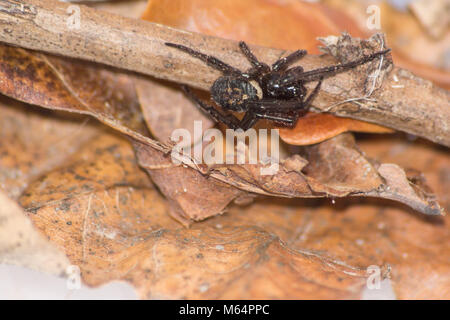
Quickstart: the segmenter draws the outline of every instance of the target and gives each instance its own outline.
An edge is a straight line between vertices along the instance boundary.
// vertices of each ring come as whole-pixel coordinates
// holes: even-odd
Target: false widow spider
[[[210,90],[212,100],[224,110],[239,112],[246,112],[241,121],[232,114],[223,114],[214,107],[201,100],[186,85],[181,86],[185,93],[205,112],[216,122],[221,122],[233,130],[240,129],[245,131],[250,128],[260,119],[265,119],[289,127],[293,127],[298,119],[311,103],[319,91],[324,78],[350,69],[373,60],[379,56],[389,53],[390,49],[377,52],[347,63],[306,71],[300,66],[288,68],[288,66],[306,55],[307,50],[298,50],[285,57],[278,60],[270,66],[258,60],[244,41],[240,41],[239,47],[252,66],[247,72],[243,72],[212,56],[207,55],[180,44],[165,43],[168,47],[173,47],[201,60],[211,67],[215,68],[224,74],[215,81]],[[319,81],[312,92],[307,96],[306,82]]]

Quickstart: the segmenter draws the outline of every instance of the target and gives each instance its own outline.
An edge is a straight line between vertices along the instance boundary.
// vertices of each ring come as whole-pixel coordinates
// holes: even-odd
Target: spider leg
[[[281,114],[285,114],[288,112],[297,110],[303,108],[304,104],[302,100],[297,100],[293,99],[289,100],[265,99],[253,102],[248,102],[248,103],[256,113],[269,113],[273,114],[276,113]]]
[[[297,50],[289,55],[280,59],[274,63],[273,62],[272,69],[274,71],[281,71],[287,67],[290,64],[300,59],[307,54],[307,50]]]
[[[248,110],[250,111],[247,111],[242,119],[239,124],[239,128],[243,130],[244,131],[246,131],[254,125],[258,120],[258,118],[252,110]]]
[[[293,127],[302,113],[298,111],[306,110],[311,103],[317,95],[320,89],[323,80],[322,76],[314,89],[306,99],[305,101],[297,100],[299,101],[288,101],[283,104],[278,101],[273,101],[267,102],[262,101],[257,112],[255,112],[255,116],[259,119],[265,119],[279,123],[289,127]]]
[[[288,84],[300,81],[308,82],[312,81],[316,81],[323,77],[327,77],[332,76],[336,74],[353,68],[371,61],[378,57],[390,52],[390,48],[386,50],[380,51],[353,61],[343,64],[321,68],[301,73],[293,73],[287,76],[283,80],[284,84]]]
[[[300,110],[303,109],[303,102],[294,100],[289,101],[269,100],[261,100],[256,104],[252,106],[250,110],[252,111],[255,118],[255,122],[260,119],[264,119],[275,122],[283,124],[285,126],[291,126],[295,125],[296,121],[300,115]]]
[[[270,113],[255,113],[255,116],[259,119],[264,119],[279,123],[281,123],[287,126],[293,126],[298,118],[298,116],[296,115],[288,116],[290,115],[285,115],[277,113],[272,114]]]
[[[258,119],[255,115],[252,110],[247,111],[241,121],[231,114],[225,115],[220,112],[212,106],[206,103],[199,98],[192,92],[188,86],[183,85],[182,88],[186,95],[190,98],[197,104],[200,109],[206,113],[217,123],[223,123],[229,128],[234,130],[241,129],[245,131],[252,127]]]
[[[248,46],[244,41],[239,42],[239,44],[241,50],[246,57],[252,65],[254,67],[258,69],[264,68],[265,69],[270,70],[269,66],[267,64],[260,62],[252,52]]]
[[[247,73],[243,74],[248,78],[253,79],[258,77],[260,75],[265,72],[270,72],[270,67],[266,64],[262,62],[260,62],[252,52],[248,46],[244,41],[240,41],[242,42],[239,42],[239,46],[243,54],[244,54],[251,64],[253,68]]]
[[[218,59],[212,56],[209,56],[200,52],[179,44],[169,43],[165,43],[166,46],[172,47],[187,53],[192,56],[203,61],[208,65],[220,71],[225,74],[230,75],[242,75],[241,71]]]
[[[318,83],[314,89],[306,99],[304,103],[304,107],[307,108],[308,108],[311,103],[317,95],[320,89],[323,79],[323,77],[321,77],[318,82]]]
[[[248,46],[244,41],[240,41],[239,44],[239,46],[242,52],[246,57],[252,65],[253,67],[257,67],[258,68],[261,64],[256,57],[252,52]]]
[[[200,109],[206,113],[217,123],[222,122],[228,127],[232,129],[236,129],[241,128],[241,121],[237,118],[231,114],[227,115],[222,114],[216,109],[212,106],[208,104],[203,101],[192,92],[189,87],[183,85],[182,88],[186,95],[193,100]]]

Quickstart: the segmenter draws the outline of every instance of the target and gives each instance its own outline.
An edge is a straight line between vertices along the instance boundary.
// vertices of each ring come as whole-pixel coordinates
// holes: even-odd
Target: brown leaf
[[[105,134],[78,150],[83,143],[73,143],[78,152],[59,161],[58,167],[39,178],[29,186],[20,198],[34,224],[61,249],[65,251],[71,263],[81,266],[83,280],[90,285],[98,285],[118,279],[132,283],[144,298],[195,298],[326,299],[361,298],[366,290],[367,268],[372,265],[381,268],[383,278],[390,277],[396,296],[403,299],[448,298],[450,294],[448,217],[425,217],[387,201],[363,199],[337,199],[329,206],[321,200],[288,200],[266,199],[246,208],[232,206],[227,213],[196,224],[190,229],[183,228],[168,216],[170,205],[150,185],[145,174],[136,164],[133,151],[127,142],[111,134]],[[363,150],[382,164],[369,160],[355,145],[352,136],[345,134],[317,145],[302,149],[302,154],[284,159],[278,175],[266,177],[259,175],[260,166],[212,167],[209,177],[202,168],[176,168],[184,171],[174,190],[185,191],[179,187],[198,179],[200,185],[212,186],[204,181],[217,180],[265,194],[296,196],[303,193],[315,196],[352,194],[361,195],[357,190],[388,198],[394,194],[402,201],[435,213],[434,201],[417,170],[423,171],[445,205],[449,208],[448,190],[450,183],[448,151],[420,141],[413,143],[400,139],[371,139],[363,144]],[[171,179],[165,156],[170,148],[136,133],[132,128],[139,128],[135,117],[123,117],[117,123],[114,118],[123,113],[110,112],[98,103],[93,115],[145,145],[144,152],[159,152],[145,159],[154,172],[162,171]],[[187,199],[207,202],[193,186]],[[390,161],[415,169],[404,171]],[[219,207],[229,200],[225,197],[215,205]],[[22,131],[24,126],[16,125],[13,130]],[[192,180],[183,181],[184,175],[193,176]],[[40,129],[33,133],[38,141]],[[161,174],[161,186],[166,182]]]
[[[175,218],[186,226],[190,224],[191,220],[197,221],[202,220],[208,217],[223,213],[229,202],[243,194],[243,192],[215,179],[209,179],[196,170],[179,165],[175,165],[169,155],[165,155],[139,142],[135,142],[134,146],[140,166],[146,169],[153,181],[167,198],[171,207],[171,213]]]
[[[67,268],[70,264],[64,253],[56,249],[55,246],[42,236],[33,226],[23,211],[14,201],[10,199],[2,192],[0,192],[0,263],[7,264],[18,265],[44,272],[60,276],[65,274]]]
[[[313,293],[323,297],[358,297],[358,287],[364,285],[364,274],[355,271],[351,277],[345,273],[352,270],[329,260],[328,266],[323,264],[327,259],[303,252],[292,252],[275,235],[250,225],[236,225],[228,227],[201,225],[192,229],[183,228],[168,217],[165,202],[152,188],[147,188],[142,173],[133,163],[132,152],[127,143],[115,137],[104,136],[99,140],[85,146],[68,166],[54,171],[31,185],[20,200],[38,229],[49,237],[52,242],[65,251],[71,262],[81,268],[83,280],[90,285],[99,285],[114,279],[121,279],[134,283],[143,298],[167,298],[248,297],[249,293],[252,297],[290,298]],[[275,272],[283,275],[275,282],[267,281],[267,276]],[[109,157],[112,149],[115,155],[114,161]],[[189,287],[183,283],[189,278]],[[298,277],[298,281],[290,280]]]
[[[137,98],[139,98],[145,118],[155,136],[165,142],[169,138],[172,131],[178,127],[188,128],[193,127],[194,120],[203,120],[205,126],[211,125],[212,121],[201,113],[185,96],[156,80],[130,77],[126,74],[88,63],[47,56],[3,45],[0,49],[0,70],[7,79],[0,88],[2,92],[17,99],[49,108],[89,114],[109,125],[126,133],[134,135],[145,134],[147,131],[143,124]],[[167,184],[168,179],[155,172],[150,172],[154,181],[165,193],[170,198],[174,198],[172,202],[173,214],[186,223],[184,210],[188,210],[191,218],[196,220],[222,212],[226,204],[241,192],[226,186],[217,186],[216,197],[226,199],[225,204],[217,199],[217,203],[206,200],[200,201],[201,197],[196,196],[197,202],[193,202],[184,191],[180,193],[175,184]],[[170,174],[176,179],[188,182],[193,186],[184,186],[183,189],[190,190],[195,196],[199,188],[213,195],[215,189],[207,186],[221,185],[221,182],[209,182],[198,173],[191,170],[172,169]],[[214,204],[207,207],[206,203]],[[155,150],[148,150],[156,154]]]
[[[34,210],[30,217],[69,257],[72,263],[80,266],[84,281],[91,285],[99,285],[112,280],[123,280],[132,283],[138,290],[142,298],[161,299],[352,299],[361,299],[366,287],[369,266],[381,268],[381,279],[388,277],[398,299],[442,299],[450,296],[449,287],[450,280],[447,244],[450,239],[449,218],[425,219],[402,207],[395,208],[390,204],[363,199],[352,201],[348,199],[336,200],[336,204],[330,206],[319,200],[261,200],[247,208],[232,206],[227,214],[211,218],[188,229],[181,227],[166,214],[168,207],[162,197],[153,189],[136,188],[132,191],[111,181],[112,188],[81,194],[76,197],[65,197],[70,210],[54,210],[62,205],[60,201],[47,202]],[[404,165],[413,164],[416,169],[433,173],[435,184],[439,184],[439,174],[448,168],[448,155],[434,146],[391,139],[367,140],[363,148],[378,160],[389,161],[391,157],[401,157]],[[108,173],[100,171],[97,180],[108,179]],[[109,138],[98,143],[107,147],[114,139]],[[290,168],[302,168],[302,163],[293,164]],[[86,165],[83,161],[75,161],[80,168]],[[431,166],[424,167],[431,159],[435,160]],[[42,190],[37,183],[32,190]],[[446,196],[446,189],[441,189],[441,196]],[[418,154],[417,161],[409,154]],[[98,169],[102,166],[91,164]]]
[[[257,33],[252,35],[248,34],[237,36],[233,31],[237,28],[223,28],[221,33],[217,30],[218,26],[213,29],[207,27],[202,20],[197,23],[187,23],[187,18],[196,21],[200,12],[204,14],[205,10],[212,13],[208,18],[214,21],[215,13],[220,12],[221,19],[233,19],[234,26],[250,30],[260,30],[261,26],[248,25],[256,22],[264,25],[264,29],[276,32],[276,28],[269,28],[266,22],[275,23],[278,11],[273,11],[277,4],[259,1],[257,6],[261,13],[260,19],[251,21],[235,13],[244,13],[248,10],[255,11],[251,3],[236,2],[225,4],[198,1],[194,7],[191,3],[181,1],[177,2],[150,1],[146,12],[142,17],[148,20],[194,31],[247,41],[263,45],[286,47],[286,43],[304,43],[301,37],[309,37],[315,41],[314,35],[310,34],[306,35],[298,32],[286,33],[283,38],[266,32],[263,37],[258,37]],[[304,177],[295,172],[282,170],[276,176],[263,177],[259,174],[260,166],[235,166],[231,168],[215,168],[225,179],[229,183],[249,192],[265,193],[274,195],[305,196],[313,196],[319,194],[325,194],[333,196],[349,194],[335,190],[331,181],[330,186],[324,186],[312,179],[308,184]],[[337,118],[330,115],[318,115],[318,121],[325,125],[316,127],[314,122],[299,121],[297,128],[302,128],[305,135],[296,142],[296,134],[294,130],[281,130],[281,136],[283,140],[296,144],[301,144],[305,141],[316,143],[332,137],[338,134],[349,130],[379,132],[388,132],[389,130],[381,127],[363,122],[347,119]],[[304,6],[312,7],[310,5],[297,2],[289,5],[296,8],[295,14],[300,15],[304,14]],[[177,189],[169,192],[166,185],[164,194],[172,196],[183,194]],[[381,185],[380,179],[369,188],[365,188],[364,191],[375,189]],[[316,6],[314,10],[316,15],[323,15],[326,11]],[[350,186],[346,189],[352,192],[364,192],[358,188]],[[292,24],[306,23],[304,19],[296,19]],[[268,14],[270,9],[271,20],[263,19],[263,14]],[[202,214],[202,218],[213,215],[216,209],[207,214]],[[358,58],[358,57],[347,55],[343,58],[349,60]],[[153,125],[147,121],[149,125],[158,128],[159,124],[153,121]],[[287,42],[282,40],[289,36],[294,38]],[[294,28],[287,28],[285,22],[283,30],[294,30]],[[354,54],[355,43],[351,45],[353,49],[349,54]],[[324,32],[330,32],[329,25]],[[218,197],[208,193],[214,199]],[[366,42],[365,47],[369,46],[370,42]],[[230,200],[235,195],[229,194]],[[345,45],[340,45],[342,50]],[[314,185],[313,191],[310,184]],[[267,41],[275,41],[268,44]],[[337,176],[340,172],[334,172]],[[223,33],[227,29],[227,34]]]
[[[327,114],[318,114],[311,112],[298,119],[296,126],[292,129],[280,128],[280,138],[287,143],[294,145],[308,145],[317,143],[329,139],[342,133],[350,131],[374,133],[389,133],[393,132],[392,130],[381,126],[348,118],[340,118]]]
[[[448,149],[436,147],[432,144],[426,142],[419,139],[406,141],[398,137],[390,141],[387,139],[374,139],[366,142],[362,141],[361,147],[369,156],[374,157],[379,161],[384,161],[387,163],[394,163],[405,168],[405,174],[410,182],[409,186],[417,192],[415,185],[419,186],[422,190],[421,194],[428,197],[434,196],[427,187],[423,187],[423,180],[425,176],[429,185],[433,187],[438,200],[443,206],[445,212],[449,212],[450,208],[450,200],[448,190],[450,183],[450,166]],[[398,180],[399,184],[402,181]]]
[[[73,61],[65,61],[60,58],[49,58],[40,54],[3,47],[3,61],[0,68],[7,79],[3,84],[2,90],[13,97],[50,108],[90,114],[107,124],[133,138],[135,142],[168,154],[172,147],[145,137],[146,129],[139,113],[132,79],[128,75],[112,70],[104,70],[97,66]],[[321,181],[313,175],[309,176],[300,170],[296,172],[282,166],[280,171],[272,176],[263,176],[259,173],[262,165],[243,165],[245,166],[215,167],[209,175],[203,175],[181,168],[176,168],[177,173],[173,176],[184,181],[190,181],[192,186],[201,185],[211,178],[218,179],[212,184],[220,184],[219,188],[204,188],[205,193],[199,193],[198,199],[206,199],[206,194],[214,199],[220,199],[216,205],[206,206],[200,200],[198,204],[192,203],[192,197],[186,193],[181,193],[178,187],[173,184],[164,183],[164,179],[158,178],[155,172],[150,172],[159,183],[161,188],[168,197],[177,197],[172,208],[179,208],[177,216],[195,219],[205,218],[222,212],[226,202],[243,194],[235,189],[222,186],[218,181],[226,183],[248,192],[270,195],[294,197],[340,196],[353,195],[373,195],[392,198],[396,196],[389,193],[383,193],[373,184],[372,189],[366,188],[358,189],[358,182],[329,180]],[[439,207],[434,203],[432,198],[419,195],[422,205],[417,206],[417,201],[413,202],[415,207],[424,212],[439,214]],[[370,49],[374,40],[364,41],[355,43],[350,37],[342,37],[350,41],[349,47],[360,46]],[[337,177],[343,169],[337,163],[333,163],[330,177]],[[191,159],[183,159],[183,164],[199,171],[199,166]],[[352,163],[352,159],[343,157],[340,161]],[[372,70],[374,66],[366,65],[363,70]],[[398,199],[407,202],[409,197],[398,197]],[[13,66],[21,61],[21,67],[17,69]],[[354,172],[364,172],[365,168],[358,168]],[[155,166],[167,165],[162,162]],[[342,187],[346,183],[350,183],[347,187]],[[199,189],[188,187],[189,190]],[[41,75],[36,80],[36,74]],[[349,52],[354,54],[355,50]],[[351,152],[346,155],[350,157]]]
[[[146,20],[186,30],[237,40],[243,40],[251,43],[269,47],[277,47],[289,50],[305,49],[312,53],[319,53],[317,46],[321,43],[316,38],[332,34],[338,34],[345,30],[357,37],[364,36],[354,22],[343,14],[319,4],[293,0],[253,0],[243,1],[231,0],[225,2],[221,1],[199,0],[194,1],[178,0],[150,0],[142,18]]]
[[[140,133],[146,133],[147,131],[143,123],[132,80],[126,74],[91,63],[50,56],[18,48],[0,45],[0,76],[3,80],[0,84],[0,91],[4,94],[18,100],[48,108],[92,115],[112,126],[124,123],[132,129]]]
[[[146,139],[138,133],[145,133],[146,129],[143,124],[134,88],[133,78],[121,73],[104,69],[96,65],[73,61],[66,61],[60,58],[50,57],[20,49],[3,46],[0,50],[0,71],[7,77],[0,88],[4,93],[17,99],[49,108],[89,114],[117,129],[140,139]],[[151,175],[156,183],[172,201],[173,214],[181,221],[187,223],[185,210],[188,210],[188,218],[196,220],[222,212],[226,204],[238,195],[240,191],[229,187],[218,181],[209,181],[200,174],[190,169],[176,168],[163,173],[150,171]],[[157,95],[165,95],[168,104],[172,104],[174,95],[180,97],[180,93],[162,86],[156,82],[140,80],[138,84],[141,100],[150,97],[141,92],[145,89],[156,89],[149,94]],[[159,122],[161,130],[169,134],[179,124],[169,123],[164,130],[164,125]],[[177,181],[185,181],[186,185],[180,191],[177,184],[168,182],[167,176],[171,176]],[[155,151],[148,146],[149,141],[155,146],[157,142],[146,138],[148,153],[152,153],[156,157],[160,151]],[[217,202],[209,201],[205,194],[215,195]],[[161,101],[153,100],[152,105],[160,108],[163,106],[154,104]],[[50,189],[51,196],[56,196],[56,189]],[[197,202],[193,202],[189,194],[195,196]],[[160,138],[165,137],[163,132],[158,132]],[[198,196],[199,188],[204,192]],[[188,100],[183,96],[181,102]],[[191,109],[196,108],[189,102]],[[190,193],[182,192],[186,188]],[[41,201],[50,201],[42,197]],[[14,67],[20,63],[20,68]],[[143,164],[147,161],[144,156]],[[198,111],[192,115],[199,115]],[[184,107],[178,104],[177,108]],[[188,120],[193,118],[183,117]],[[161,145],[159,150],[164,149]],[[152,117],[156,120],[154,113]]]
[[[366,159],[364,155],[356,146],[353,136],[346,134],[342,134],[333,139],[306,149],[309,165],[304,169],[308,177],[315,186],[315,190],[318,191],[323,188],[320,184],[327,186],[322,192],[326,192],[330,189],[340,192],[369,192],[377,189],[384,183],[375,167]]]
[[[133,152],[130,151],[129,142],[110,135],[105,134],[87,143],[61,168],[49,172],[33,182],[23,194],[20,199],[22,205],[26,207],[31,211],[36,211],[42,206],[50,204],[54,205],[64,212],[72,210],[68,202],[72,201],[76,203],[76,199],[93,193],[99,190],[108,194],[108,190],[117,186],[124,186],[132,188],[151,188],[151,184],[144,172],[138,168]],[[120,198],[116,194],[117,198],[111,198],[116,201],[115,205],[120,206]]]
[[[203,125],[203,131],[213,126],[213,121],[196,107],[179,89],[180,88],[172,83],[146,78],[137,78],[135,81],[136,90],[145,120],[149,129],[154,137],[161,142],[165,142],[169,141],[173,131],[179,128],[187,129],[190,133],[194,138],[194,121],[201,121]]]
[[[305,148],[305,158],[295,155],[281,162],[278,171],[271,175],[261,175],[261,169],[269,166],[260,164],[256,165],[249,164],[226,166],[215,165],[209,175],[246,191],[266,195],[289,197],[342,197],[351,195],[356,196],[372,196],[396,200],[404,203],[423,213],[434,215],[440,215],[442,210],[433,195],[424,191],[429,189],[422,180],[416,181],[407,178],[403,170],[396,165],[397,170],[389,171],[392,165],[384,164],[379,165],[368,160],[362,152],[357,148],[353,136],[349,134],[343,134],[319,144]],[[412,189],[405,189],[402,185],[411,185]]]
[[[436,38],[429,37],[425,30],[416,17],[408,10],[402,12],[396,9],[387,3],[382,3],[380,7],[381,11],[380,17],[382,26],[386,33],[389,43],[402,54],[418,64],[427,65],[437,70],[445,68],[445,53],[448,47],[448,42],[450,39],[450,31],[447,26],[440,37]],[[440,20],[443,22],[446,20]]]
[[[430,188],[424,183],[423,178],[418,180],[416,176],[410,177],[407,176],[404,170],[395,164],[383,164],[377,169],[386,182],[386,186],[381,193],[384,198],[391,199],[406,203],[417,210],[431,215],[443,213],[443,209],[440,208],[435,195],[426,191]]]
[[[29,183],[47,171],[60,164],[77,151],[78,147],[98,134],[100,128],[85,116],[73,115],[56,111],[45,110],[26,105],[3,96],[0,100],[0,133],[1,137],[0,150],[0,187],[11,199],[17,199]]]
[[[422,0],[417,0],[410,3],[409,7],[413,13],[417,18],[422,25],[426,30],[429,35],[437,39],[444,36],[450,24],[449,11],[449,3],[445,0],[435,0],[428,3]]]

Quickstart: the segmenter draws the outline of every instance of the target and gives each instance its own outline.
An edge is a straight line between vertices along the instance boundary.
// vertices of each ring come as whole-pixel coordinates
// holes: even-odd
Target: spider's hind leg
[[[325,77],[321,77],[318,82],[318,83],[314,89],[306,99],[304,103],[304,107],[307,108],[309,108],[308,107],[317,95],[320,89],[322,82],[324,78]]]
[[[259,119],[265,119],[276,123],[283,126],[284,127],[292,127],[296,124],[297,120],[300,117],[296,114],[288,115],[281,113],[273,112],[268,112],[264,113],[259,113],[255,116]]]

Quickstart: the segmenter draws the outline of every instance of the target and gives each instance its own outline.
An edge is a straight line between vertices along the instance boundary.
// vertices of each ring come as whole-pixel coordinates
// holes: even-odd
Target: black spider
[[[225,110],[240,112],[246,112],[241,121],[232,114],[224,114],[195,96],[187,86],[183,86],[184,91],[206,112],[217,122],[222,122],[230,128],[248,130],[260,119],[266,119],[288,127],[294,126],[297,120],[307,108],[317,94],[324,78],[355,67],[373,60],[377,57],[387,53],[390,49],[377,52],[348,63],[321,68],[305,72],[301,66],[288,69],[289,65],[306,55],[307,50],[298,50],[285,57],[278,60],[270,68],[267,64],[258,61],[245,42],[241,41],[239,45],[241,50],[252,66],[247,72],[243,72],[214,57],[204,54],[182,45],[171,43],[166,43],[167,46],[173,47],[185,52],[203,61],[212,67],[222,72],[222,76],[215,81],[210,90],[212,100]],[[307,90],[304,83],[318,81],[318,83],[308,97]]]

